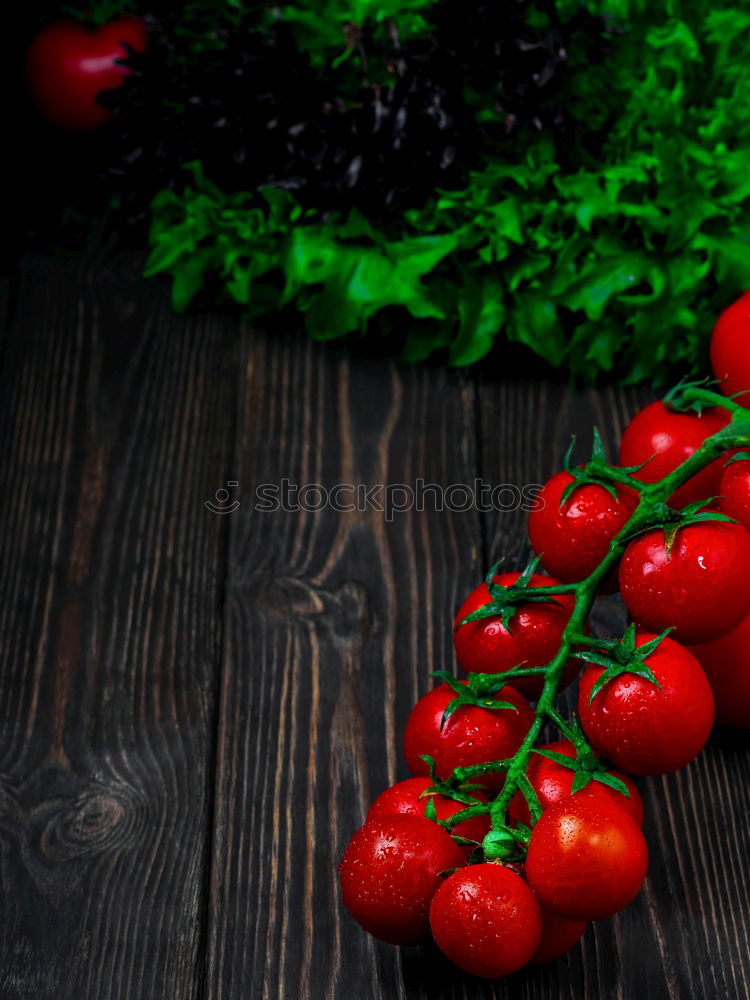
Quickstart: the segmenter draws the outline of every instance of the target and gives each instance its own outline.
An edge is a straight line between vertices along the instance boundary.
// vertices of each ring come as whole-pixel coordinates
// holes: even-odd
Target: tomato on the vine
[[[575,772],[556,761],[534,752],[530,759],[526,774],[538,798],[543,811],[557,802],[571,797]],[[642,799],[632,780],[621,772],[610,770],[610,774],[623,782],[630,794],[629,798],[616,789],[594,779],[574,794],[577,799],[603,805],[616,806],[627,811],[638,824],[642,825],[644,812]],[[531,816],[525,799],[519,790],[510,803],[509,815],[512,820],[531,826]],[[553,752],[572,760],[576,758],[575,748],[567,739],[543,745],[540,750]]]
[[[651,531],[630,542],[622,558],[619,571],[620,589],[625,605],[635,621],[644,629],[657,633],[674,626],[674,637],[682,642],[695,643],[711,640],[735,628],[750,611],[750,534],[739,524],[708,521],[679,528],[669,550],[663,529]]]
[[[353,836],[345,852],[339,868],[344,903],[358,923],[373,936],[392,944],[409,945],[424,942],[429,936],[429,907],[433,896],[442,883],[441,873],[465,865],[465,854],[445,830],[430,820],[413,816],[395,815],[368,820]]]
[[[729,462],[725,467],[721,479],[719,489],[719,510],[742,525],[746,530],[750,531],[750,461],[746,459],[742,459]]]
[[[594,749],[617,766],[632,774],[644,776],[671,773],[692,761],[706,744],[714,721],[714,701],[708,680],[697,659],[682,645],[666,637],[644,661],[659,686],[645,677],[626,672],[609,680],[591,700],[592,689],[603,673],[602,667],[591,664],[584,670],[579,687],[578,714],[585,733]],[[655,639],[652,634],[635,633],[635,644],[637,649]]]
[[[397,814],[417,816],[424,816],[428,801],[434,802],[437,821],[442,821],[467,808],[468,804],[457,801],[444,795],[424,796],[425,791],[432,786],[429,777],[414,777],[397,783],[384,790],[373,802],[367,814],[367,821],[385,816]],[[490,828],[489,815],[482,815],[464,821],[456,825],[452,832],[457,836],[480,843]],[[467,793],[478,802],[487,803],[487,796],[477,789]]]
[[[430,909],[430,925],[437,945],[449,959],[465,971],[481,977],[492,978],[508,975],[523,967],[533,958],[540,944],[542,929],[542,919],[539,906],[530,888],[519,874],[495,862],[470,866],[449,876],[435,894]]]
[[[740,393],[735,401],[746,408],[750,407],[750,364],[750,291],[744,294],[727,308],[720,316],[713,330],[710,345],[710,354],[711,366],[715,376],[720,382],[721,392],[728,397]]]
[[[466,599],[455,616],[454,627],[454,642],[457,659],[461,669],[468,673],[501,673],[522,664],[526,667],[545,666],[555,655],[560,645],[562,634],[572,613],[575,601],[571,595],[557,595],[552,603],[532,603],[521,605],[505,627],[499,615],[460,625],[464,619],[492,601],[486,583],[481,583]],[[515,678],[509,683],[525,696],[532,699],[540,694],[543,686],[543,678]],[[533,574],[527,585],[532,588],[552,586],[560,582],[548,576]],[[505,587],[513,586],[519,578],[520,573],[503,573],[493,577],[493,582]],[[572,660],[566,671],[564,683],[570,683],[579,670],[576,662]]]
[[[705,440],[726,426],[730,418],[728,413],[721,409],[706,410],[701,413],[679,413],[671,410],[661,402],[654,402],[635,415],[624,431],[620,446],[620,466],[631,467],[646,463],[641,470],[632,474],[643,483],[656,483],[672,472],[698,450]],[[718,494],[723,461],[718,459],[692,477],[671,496],[670,505],[680,509],[695,501],[705,500]]]
[[[121,87],[131,71],[123,62],[128,59],[130,49],[139,53],[146,48],[147,32],[144,21],[136,16],[119,17],[100,27],[90,28],[71,20],[56,21],[43,28],[31,42],[26,55],[26,78],[29,89],[40,110],[49,121],[67,131],[87,133],[111,119],[111,112],[97,100],[101,93]]]
[[[474,705],[461,705],[442,723],[445,710],[457,695],[448,684],[444,684],[430,691],[417,702],[408,718],[404,735],[404,751],[406,762],[414,776],[429,774],[428,765],[420,759],[423,754],[434,758],[438,777],[447,779],[455,768],[496,761],[513,756],[520,746],[534,719],[534,714],[525,698],[513,688],[506,686],[492,696],[493,700],[511,704],[514,708],[500,709],[489,709]],[[500,788],[505,780],[502,771],[474,780],[488,788]]]
[[[716,707],[716,720],[718,724],[741,729],[750,729],[750,615],[735,630],[713,641],[690,648],[704,669],[714,695]]]
[[[580,940],[588,925],[588,921],[572,920],[561,917],[542,909],[542,933],[540,943],[530,962],[533,965],[545,964],[556,960],[569,951]]]
[[[634,491],[619,485],[615,487],[617,499],[604,486],[589,483],[578,486],[563,504],[562,499],[565,492],[574,480],[568,471],[561,471],[547,482],[538,497],[545,505],[531,512],[528,525],[531,544],[535,552],[540,555],[543,566],[552,576],[565,583],[578,582],[588,577],[608,553],[610,543],[631,517],[638,499]]]
[[[648,857],[646,842],[639,826],[624,810],[573,797],[557,802],[544,812],[532,830],[526,862],[527,878],[542,908],[567,919],[584,921],[608,917],[619,911],[635,897],[645,879]]]

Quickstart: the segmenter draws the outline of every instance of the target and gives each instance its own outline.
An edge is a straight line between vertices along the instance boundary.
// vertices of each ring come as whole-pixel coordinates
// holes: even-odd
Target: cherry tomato
[[[684,766],[696,757],[708,740],[714,720],[714,702],[709,683],[698,661],[685,647],[668,638],[645,660],[661,687],[657,687],[647,679],[630,673],[623,674],[608,682],[590,702],[592,688],[603,672],[601,666],[589,665],[580,678],[578,712],[585,732],[593,748],[623,770],[642,776],[670,773]],[[640,647],[656,637],[648,634],[636,633],[636,646]]]
[[[407,764],[414,776],[428,774],[428,766],[420,757],[428,754],[435,759],[437,776],[447,778],[456,767],[480,764],[508,758],[515,754],[534,720],[534,715],[526,699],[511,687],[505,686],[493,696],[493,700],[511,703],[516,709],[488,709],[471,705],[460,706],[440,728],[444,710],[457,695],[446,683],[432,690],[418,701],[407,720],[404,737],[404,753]],[[476,780],[488,788],[500,788],[505,780],[502,771]]]
[[[750,729],[750,615],[735,630],[713,641],[691,647],[692,652],[701,664],[706,674],[715,698],[717,723],[734,728]]]
[[[719,490],[719,510],[740,523],[746,530],[750,531],[750,460],[738,460],[726,465],[722,474]]]
[[[560,595],[554,598],[557,603],[530,604],[521,606],[505,628],[499,616],[461,625],[463,619],[491,601],[487,585],[483,582],[466,599],[456,615],[454,625],[454,643],[459,666],[467,673],[501,673],[523,663],[526,667],[545,666],[554,656],[559,648],[561,637],[574,608],[574,598],[570,595]],[[512,682],[514,687],[528,698],[537,697],[541,692],[544,680],[540,678],[521,678]],[[550,577],[534,574],[528,585],[533,588],[551,586],[559,582]],[[494,576],[494,582],[507,587],[517,582],[520,573],[507,573]],[[570,683],[579,670],[575,661],[571,661],[562,684]]]
[[[720,380],[720,389],[725,396],[732,396],[750,389],[750,352],[748,348],[750,344],[750,292],[746,292],[722,313],[713,330],[710,346],[711,367],[716,378]],[[745,407],[750,407],[750,395],[739,395],[735,401]]]
[[[555,803],[571,796],[574,772],[560,764],[538,754],[532,754],[527,771],[527,776],[538,796],[541,806],[544,811]],[[610,771],[626,785],[630,793],[630,799],[618,791],[594,779],[584,788],[576,792],[576,797],[603,805],[616,806],[627,811],[638,824],[642,825],[644,812],[642,799],[632,780],[626,775],[617,771]],[[519,791],[510,803],[509,818],[529,826],[531,818],[526,801]],[[544,745],[541,749],[551,751],[575,760],[575,748],[569,741],[563,740]]]
[[[533,965],[545,964],[556,960],[566,953],[580,940],[588,925],[587,921],[575,921],[563,918],[542,909],[542,933],[540,943],[530,962]]]
[[[430,909],[430,925],[437,945],[450,960],[465,971],[478,976],[492,978],[508,975],[523,967],[532,959],[540,943],[542,928],[540,908],[530,888],[519,874],[497,863],[483,863],[466,868],[449,876],[434,896]]]
[[[384,816],[398,814],[424,816],[429,798],[420,796],[431,786],[430,778],[414,777],[395,784],[386,789],[375,799],[368,812],[367,821]],[[480,843],[490,828],[489,814],[460,822],[452,829],[455,835]],[[467,808],[467,805],[442,795],[434,795],[429,797],[434,802],[438,821],[442,821]],[[481,791],[472,791],[470,796],[480,802],[488,802],[487,797]]]
[[[570,920],[589,920],[609,917],[623,908],[636,896],[646,876],[648,853],[643,833],[635,821],[622,809],[608,807],[574,796],[557,803],[544,812],[532,831],[526,861],[526,876],[542,908]]]
[[[563,470],[548,481],[537,499],[544,501],[544,508],[533,510],[529,518],[529,533],[532,546],[548,572],[562,582],[569,583],[581,581],[590,575],[607,554],[611,541],[627,523],[637,504],[637,495],[627,487],[616,486],[617,500],[602,486],[589,484],[578,487],[561,507],[562,496],[574,478]]]
[[[661,402],[654,402],[635,415],[624,431],[620,447],[620,466],[631,467],[649,461],[634,477],[645,483],[655,483],[673,471],[693,454],[707,438],[722,429],[730,420],[728,413],[720,409],[706,410],[701,415],[677,413],[669,409]],[[718,495],[723,459],[718,459],[694,476],[674,493],[670,500],[671,506],[681,509],[692,502],[709,498]]]
[[[625,605],[635,621],[644,629],[658,633],[671,626],[675,627],[673,637],[688,644],[709,641],[735,628],[750,611],[750,534],[739,524],[712,522],[690,524],[678,530],[669,553],[666,548],[664,532],[656,529],[629,542],[622,559],[619,572],[620,589]]]
[[[112,113],[96,100],[102,92],[120,88],[131,71],[122,63],[130,55],[128,48],[141,53],[146,47],[147,34],[144,22],[138,17],[121,17],[97,28],[90,28],[71,20],[62,20],[47,24],[32,41],[26,54],[26,76],[29,89],[40,110],[49,121],[66,131],[85,132],[95,129],[110,119]]]
[[[446,831],[431,821],[421,817],[394,815],[369,821],[352,837],[339,867],[344,903],[358,923],[370,934],[389,943],[401,945],[416,944],[427,940],[429,933],[428,917],[430,901],[442,882],[441,873],[465,865],[465,854]]]

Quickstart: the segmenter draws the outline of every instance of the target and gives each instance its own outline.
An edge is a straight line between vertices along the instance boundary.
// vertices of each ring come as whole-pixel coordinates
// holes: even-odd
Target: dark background
[[[556,964],[491,984],[464,976],[432,951],[381,946],[362,933],[339,904],[336,864],[374,795],[406,773],[399,749],[404,720],[433,670],[453,668],[451,621],[454,608],[500,554],[519,567],[527,555],[524,513],[399,513],[389,525],[380,513],[258,513],[252,509],[259,484],[366,482],[539,483],[558,469],[572,430],[585,448],[597,422],[611,450],[625,423],[653,392],[607,388],[578,395],[551,381],[504,375],[501,356],[491,367],[465,373],[363,358],[286,333],[249,329],[227,313],[171,314],[166,286],[140,278],[143,257],[101,240],[80,249],[38,246],[11,260],[4,287],[0,556],[0,996],[5,1000],[221,1000],[545,998],[712,1000],[750,996],[747,738],[718,733],[698,760],[679,774],[642,783],[651,860],[648,883],[632,906],[587,931],[582,944]],[[229,480],[238,480],[240,509],[222,516],[203,506]]]

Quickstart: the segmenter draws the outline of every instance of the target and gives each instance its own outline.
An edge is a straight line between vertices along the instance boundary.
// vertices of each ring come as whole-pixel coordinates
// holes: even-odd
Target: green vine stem
[[[528,842],[528,830],[508,827],[506,817],[510,802],[519,790],[526,797],[533,823],[539,816],[539,804],[526,774],[530,757],[545,724],[551,721],[575,747],[579,755],[590,755],[591,751],[580,731],[562,717],[556,706],[559,687],[568,660],[578,647],[594,647],[598,641],[584,634],[586,622],[601,585],[618,563],[629,541],[638,534],[665,525],[674,514],[668,506],[669,499],[680,486],[728,450],[750,446],[750,411],[721,395],[698,385],[688,384],[673,390],[668,397],[668,405],[682,412],[720,406],[731,413],[731,419],[723,429],[707,439],[686,461],[665,478],[654,484],[641,483],[619,469],[601,468],[599,473],[612,481],[631,488],[639,495],[639,502],[630,519],[612,541],[608,553],[588,578],[578,583],[533,589],[536,596],[570,594],[575,596],[574,609],[563,633],[558,652],[545,667],[536,668],[546,679],[536,707],[534,720],[516,754],[510,759],[456,769],[448,780],[448,784],[456,787],[475,778],[502,770],[507,772],[503,788],[491,804],[480,803],[456,813],[440,823],[449,831],[464,820],[489,813],[494,836],[501,833],[508,834],[520,843]]]

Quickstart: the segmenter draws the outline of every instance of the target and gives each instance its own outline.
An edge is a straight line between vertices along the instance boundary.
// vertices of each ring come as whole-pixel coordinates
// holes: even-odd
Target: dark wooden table
[[[717,733],[700,759],[680,774],[644,783],[651,862],[648,883],[636,902],[614,920],[601,922],[558,964],[492,984],[462,976],[434,953],[379,946],[361,932],[339,904],[336,863],[371,800],[387,783],[406,776],[399,740],[410,706],[431,684],[429,672],[452,667],[451,613],[497,555],[518,566],[528,553],[524,512],[435,511],[414,512],[256,511],[255,493],[264,484],[406,483],[539,483],[557,469],[572,430],[589,446],[591,423],[598,423],[610,445],[649,392],[611,389],[577,395],[551,384],[352,358],[341,350],[290,336],[264,336],[220,315],[174,318],[163,285],[139,278],[139,259],[100,252],[68,258],[25,257],[7,285],[1,414],[2,452],[0,727],[0,997],[27,1000],[225,1000],[435,998],[709,999],[750,997],[748,828],[750,797],[748,738]],[[204,501],[228,508],[235,495],[241,506],[230,513],[211,513]],[[235,480],[229,500],[215,494]]]

